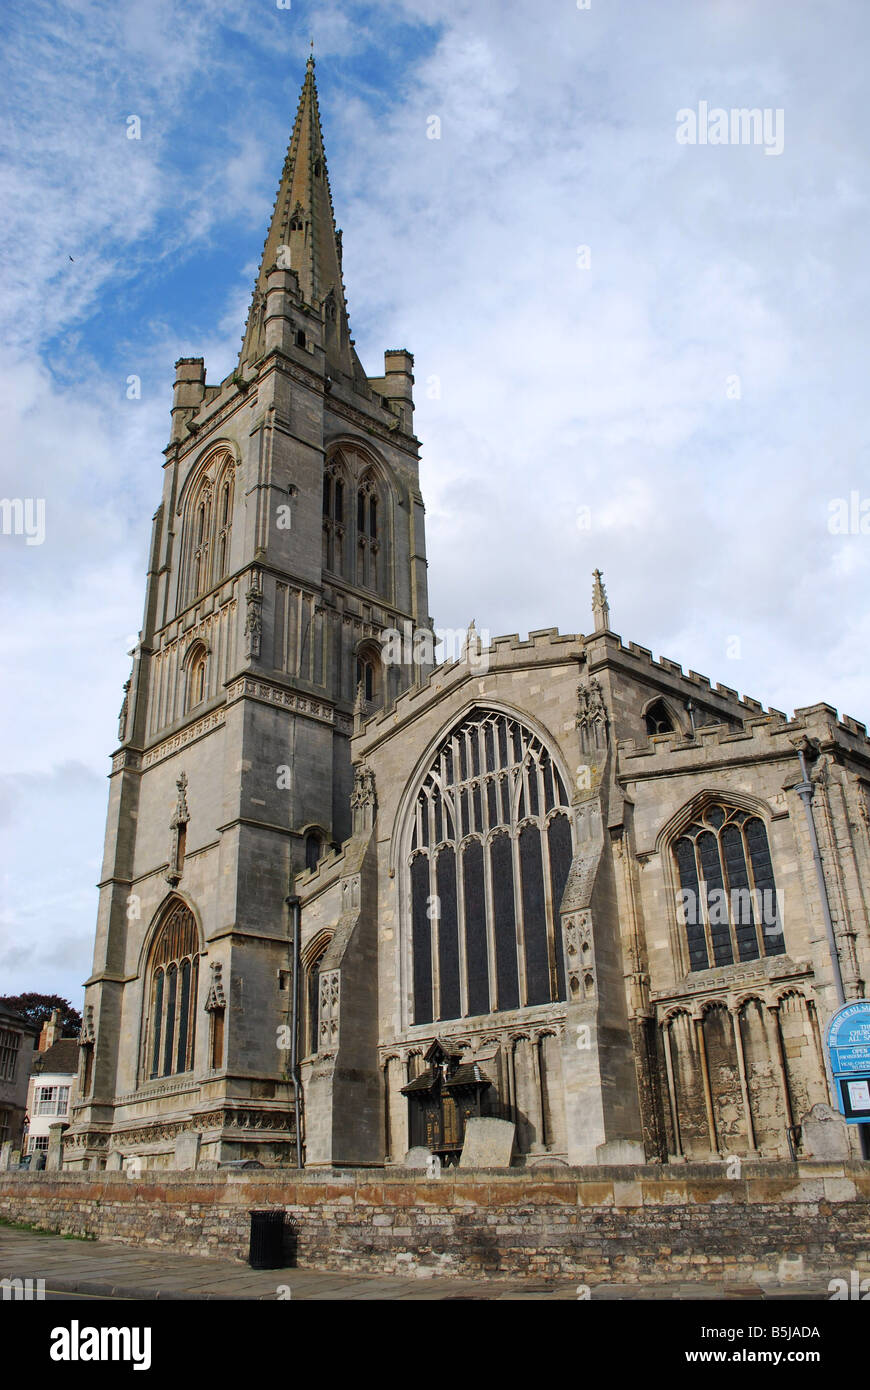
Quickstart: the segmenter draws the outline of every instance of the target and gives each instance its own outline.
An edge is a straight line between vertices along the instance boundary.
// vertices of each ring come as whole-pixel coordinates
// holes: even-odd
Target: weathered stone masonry
[[[487,1276],[526,1274],[571,1277],[587,1282],[657,1282],[667,1278],[733,1279],[782,1276],[781,1261],[802,1258],[804,1273],[843,1278],[852,1268],[870,1274],[870,1172],[857,1162],[746,1163],[739,1179],[728,1179],[724,1165],[686,1165],[681,1168],[599,1167],[548,1173],[446,1173],[436,1182],[351,1169],[337,1174],[302,1173],[290,1180],[267,1173],[169,1173],[137,1183],[118,1173],[5,1173],[0,1176],[0,1210],[4,1217],[59,1231],[100,1236],[197,1254],[246,1257],[251,1207],[283,1206],[298,1228],[297,1265],[381,1273],[418,1271]]]

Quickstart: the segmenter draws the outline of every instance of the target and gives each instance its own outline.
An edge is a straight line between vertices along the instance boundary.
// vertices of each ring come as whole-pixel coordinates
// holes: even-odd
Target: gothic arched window
[[[218,510],[216,521],[216,530],[217,536],[215,578],[218,582],[226,576],[229,566],[230,546],[232,522],[233,486],[231,468],[228,463],[219,482],[217,494]]]
[[[189,712],[205,701],[207,691],[207,668],[208,654],[205,646],[199,642],[194,648],[187,660],[186,711]]]
[[[307,870],[313,870],[317,865],[322,855],[324,842],[323,838],[318,832],[309,832],[305,838],[305,866]]]
[[[651,736],[662,734],[674,731],[675,725],[672,717],[664,701],[658,699],[646,710],[645,719],[647,733]]]
[[[559,909],[572,858],[573,844],[568,796],[563,776],[540,739],[515,717],[483,709],[472,712],[445,740],[430,767],[415,802],[408,863],[414,1023],[422,1023],[546,1003],[565,998]]]
[[[225,448],[220,448],[206,463],[200,471],[185,507],[182,551],[184,571],[180,588],[180,606],[191,604],[225,578],[229,570],[234,493],[233,460]]]
[[[672,846],[680,885],[678,909],[681,926],[685,928],[690,970],[694,971],[781,954],[786,951],[765,824],[758,816],[723,803],[710,803],[680,834]]]
[[[151,948],[146,974],[146,997],[148,1012],[146,1019],[144,1069],[147,1079],[190,1071],[194,1066],[196,1007],[198,987],[199,951],[198,931],[191,909],[180,900],[174,900],[167,908]]]
[[[357,689],[361,691],[362,697],[366,704],[372,704],[378,698],[379,674],[379,659],[369,651],[364,651],[358,656],[356,666],[356,679]]]

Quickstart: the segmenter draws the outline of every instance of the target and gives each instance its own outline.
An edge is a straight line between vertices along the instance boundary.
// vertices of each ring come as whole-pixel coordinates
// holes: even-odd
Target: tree
[[[49,995],[32,992],[28,992],[15,996],[0,996],[0,1003],[12,1011],[39,1027],[51,1017],[52,1012],[56,1009],[60,1011],[61,1032],[63,1036],[77,1035],[82,1025],[82,1019],[80,1014],[67,999],[57,995]]]

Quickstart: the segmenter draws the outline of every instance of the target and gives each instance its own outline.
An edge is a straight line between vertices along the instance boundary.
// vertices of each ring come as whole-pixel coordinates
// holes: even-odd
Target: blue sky
[[[438,625],[501,632],[589,627],[590,570],[603,567],[617,632],[782,710],[824,700],[864,720],[870,715],[866,670],[868,535],[830,533],[829,508],[835,499],[869,495],[865,425],[868,301],[866,71],[870,14],[862,5],[699,0],[699,4],[560,0],[389,0],[388,4],[276,3],[6,3],[0,17],[0,199],[8,222],[0,249],[0,496],[45,498],[45,544],[1,535],[4,760],[0,775],[0,993],[32,988],[79,997],[91,960],[108,772],[129,648],[139,627],[150,521],[159,499],[174,360],[202,354],[212,382],[232,369],[313,33],[319,94],[353,330],[366,369],[379,373],[385,346],[415,352],[433,614]],[[757,146],[682,146],[675,139],[678,110],[712,106],[782,109],[785,148],[773,157]],[[129,375],[141,377],[141,400],[126,399]],[[125,138],[130,115],[141,118],[142,139]],[[440,118],[441,139],[426,138],[430,117]]]

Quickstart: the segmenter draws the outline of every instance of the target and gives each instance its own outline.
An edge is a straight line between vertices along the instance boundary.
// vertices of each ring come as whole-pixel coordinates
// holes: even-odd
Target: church
[[[865,726],[821,702],[786,716],[616,634],[600,572],[573,634],[545,628],[484,643],[472,624],[456,659],[434,663],[411,352],[387,348],[381,375],[368,376],[353,348],[311,57],[307,69],[235,370],[211,385],[201,357],[177,361],[161,499],[154,517],[142,624],[113,754],[93,970],[86,983],[78,1094],[62,1157],[67,1170],[204,1168],[234,1160],[310,1169],[402,1165],[413,1148],[456,1164],[471,1118],[497,1118],[513,1126],[513,1164],[534,1167],[794,1157],[809,1108],[830,1100],[822,1038],[839,1001],[863,997],[870,967],[870,751]]]

